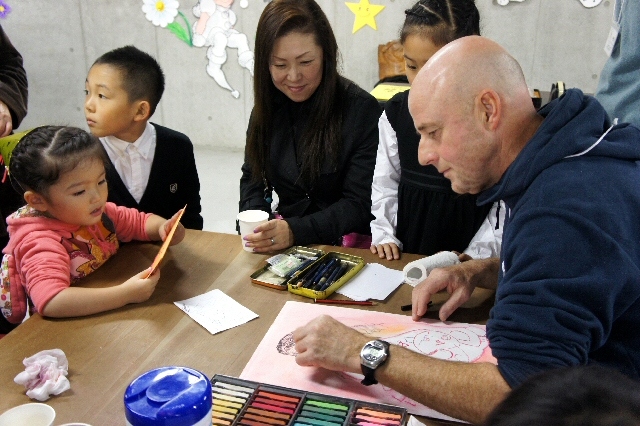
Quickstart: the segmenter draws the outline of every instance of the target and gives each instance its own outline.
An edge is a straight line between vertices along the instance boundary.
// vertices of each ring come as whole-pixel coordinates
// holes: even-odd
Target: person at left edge
[[[341,236],[354,232],[368,235],[371,218],[371,186],[378,142],[377,123],[381,110],[375,98],[339,74],[337,69],[338,51],[336,40],[326,16],[314,0],[274,0],[265,7],[258,24],[255,40],[254,106],[248,127],[245,160],[242,170],[239,210],[259,209],[279,216],[255,228],[254,233],[245,237],[245,244],[256,252],[264,252],[313,243],[338,244]],[[271,204],[272,190],[277,193],[279,200],[277,212],[273,212]]]
[[[200,185],[191,141],[186,135],[159,125],[149,122],[164,92],[164,77],[161,67],[153,57],[133,46],[125,46],[105,53],[96,60],[90,69],[85,84],[85,117],[91,133],[99,138],[111,162],[111,167],[107,167],[107,179],[109,186],[109,202],[168,218],[187,205],[180,222],[187,228],[201,230],[203,226],[200,198]]]
[[[27,74],[23,64],[23,59],[21,54],[13,45],[1,25],[0,27],[0,138],[10,135],[14,129],[18,128],[27,114],[28,96],[28,85]],[[0,166],[0,249],[4,248],[8,242],[9,238],[6,228],[6,218],[13,212],[23,205],[23,197],[13,189],[5,175],[5,168]],[[5,167],[8,163],[6,158],[0,160],[0,165],[4,163]]]

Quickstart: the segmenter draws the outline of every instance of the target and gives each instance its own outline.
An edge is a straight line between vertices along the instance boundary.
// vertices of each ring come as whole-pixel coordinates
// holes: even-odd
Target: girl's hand
[[[162,241],[165,241],[172,227],[178,218],[179,212],[178,212],[170,219],[165,221],[159,228],[158,232]],[[185,233],[185,229],[183,225],[179,223],[175,231],[172,239],[170,245],[175,245],[179,243],[184,239]]]
[[[246,247],[252,247],[254,252],[268,252],[285,249],[293,245],[294,241],[294,235],[285,219],[275,219],[267,222],[256,227],[253,234],[249,234],[244,237]]]
[[[158,267],[149,278],[144,278],[149,271],[149,268],[137,274],[120,285],[125,289],[128,296],[127,299],[127,303],[139,303],[147,301],[153,293],[160,277],[160,271]]]
[[[371,245],[370,249],[373,254],[378,254],[381,259],[385,258],[385,256],[387,260],[396,260],[400,258],[401,251],[395,243],[384,243],[386,244]]]

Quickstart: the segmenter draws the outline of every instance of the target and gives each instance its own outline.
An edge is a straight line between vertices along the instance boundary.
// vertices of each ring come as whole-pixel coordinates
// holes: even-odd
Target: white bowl
[[[0,426],[52,426],[56,414],[54,409],[49,405],[41,403],[29,403],[11,408],[0,415]]]

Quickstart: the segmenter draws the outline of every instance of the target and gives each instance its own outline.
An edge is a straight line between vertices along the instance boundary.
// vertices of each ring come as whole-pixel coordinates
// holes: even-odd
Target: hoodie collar
[[[502,176],[499,182],[479,195],[477,201],[479,205],[499,200],[505,200],[524,191],[542,171],[569,156],[585,152],[596,143],[611,126],[605,111],[596,99],[585,95],[578,89],[568,89],[563,96],[551,102],[537,112],[545,118],[536,132]],[[602,151],[599,143],[596,149],[589,151],[588,156]]]

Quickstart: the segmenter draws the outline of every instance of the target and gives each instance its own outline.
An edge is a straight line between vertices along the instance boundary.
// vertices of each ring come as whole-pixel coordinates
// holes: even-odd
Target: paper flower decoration
[[[378,5],[373,5],[369,3],[369,0],[360,0],[360,3],[355,3],[345,2],[346,6],[356,15],[352,32],[353,34],[366,25],[368,25],[375,30],[377,30],[375,16],[383,10],[386,6]]]
[[[179,4],[178,0],[143,0],[142,11],[145,13],[146,19],[150,21],[153,25],[168,29],[181,40],[190,46],[193,46],[192,41],[192,33],[191,26],[183,13],[178,10]],[[185,21],[185,27],[176,22],[175,19],[178,15]]]
[[[4,1],[0,1],[0,18],[4,19],[11,11],[11,7],[6,3]]]
[[[179,2],[176,0],[143,0],[142,10],[146,14],[146,18],[156,26],[167,27],[167,25],[173,22],[178,13]]]

